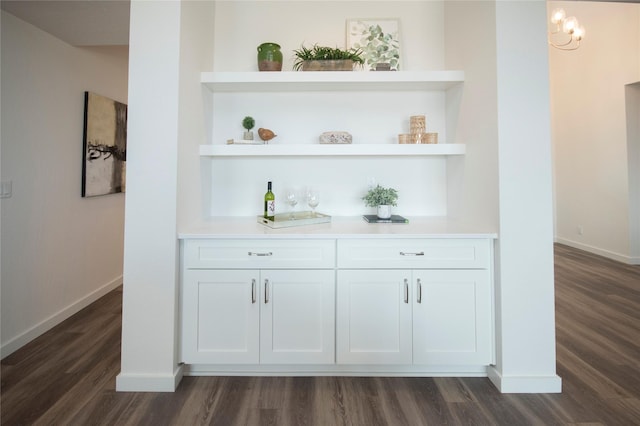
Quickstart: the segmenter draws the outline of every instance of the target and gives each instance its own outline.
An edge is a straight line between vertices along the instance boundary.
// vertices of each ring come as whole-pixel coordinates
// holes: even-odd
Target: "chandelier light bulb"
[[[566,15],[565,11],[561,8],[556,8],[558,9],[553,10],[551,17],[551,21],[553,24],[557,24],[562,22],[565,19]]]
[[[550,17],[550,21],[553,27],[548,29],[548,44],[556,49],[568,51],[578,49],[580,46],[580,42],[585,38],[585,28],[579,25],[577,18],[572,16],[566,17],[565,9],[557,8],[552,11]]]
[[[571,35],[578,27],[578,20],[574,17],[569,17],[564,20],[563,25],[563,32],[564,32]]]

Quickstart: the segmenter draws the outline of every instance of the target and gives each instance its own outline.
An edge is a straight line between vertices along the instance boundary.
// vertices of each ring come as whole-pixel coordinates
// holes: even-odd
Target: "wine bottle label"
[[[275,214],[275,201],[273,200],[268,200],[267,203],[267,212],[269,216],[274,216]]]

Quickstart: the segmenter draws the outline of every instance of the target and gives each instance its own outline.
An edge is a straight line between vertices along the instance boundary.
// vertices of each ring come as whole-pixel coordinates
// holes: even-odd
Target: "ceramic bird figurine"
[[[261,139],[266,142],[270,141],[272,139],[277,136],[272,130],[264,128],[259,128],[258,130],[258,134]]]

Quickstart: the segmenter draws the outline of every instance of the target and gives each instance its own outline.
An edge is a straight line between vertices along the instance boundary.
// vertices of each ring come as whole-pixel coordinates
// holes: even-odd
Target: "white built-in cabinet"
[[[232,372],[234,365],[284,365],[289,367],[303,365],[336,365],[334,372],[340,372],[343,366],[356,365],[358,371],[366,373],[368,365],[397,367],[408,366],[422,373],[434,366],[487,366],[493,362],[492,293],[492,240],[487,238],[368,238],[299,239],[186,239],[183,244],[181,359],[187,364],[224,365]]]
[[[228,222],[232,227],[226,230],[224,218],[213,217],[219,235],[182,239],[181,362],[198,365],[201,371],[232,373],[294,373],[413,374],[423,375],[454,371],[480,373],[493,361],[492,237],[462,237],[444,232],[442,238],[417,237],[420,227],[402,237],[379,234],[379,226],[371,223],[366,231],[338,227],[315,233],[318,228],[309,227],[309,235],[300,238],[305,229],[245,231],[257,225],[252,220],[239,229],[235,219]],[[215,161],[215,168],[226,171],[225,180],[239,169],[228,165],[250,157],[271,157],[251,165],[265,167],[263,163],[296,166],[296,157],[315,157],[315,167],[324,169],[340,156],[363,167],[361,161],[405,161],[404,157],[441,157],[423,161],[438,169],[448,156],[465,155],[465,144],[454,143],[454,136],[444,134],[446,129],[454,129],[464,76],[462,71],[395,72],[202,72],[201,82],[209,91],[210,141],[200,147],[200,155]],[[225,143],[238,129],[238,117],[260,104],[261,113],[290,133],[269,145],[229,145]],[[397,143],[397,125],[415,105],[429,105],[442,133],[438,145],[402,145]],[[291,137],[309,132],[307,127],[330,125],[346,115],[362,138],[349,145],[319,145],[316,140]],[[213,193],[226,183],[212,179]],[[367,109],[348,105],[356,100],[366,103]],[[446,186],[446,178],[436,173],[437,181]],[[372,100],[387,109],[376,110]],[[278,162],[289,156],[289,163]],[[297,175],[287,179],[302,179]]]
[[[349,364],[489,365],[492,361],[492,319],[491,250],[487,240],[449,239],[395,239],[363,240],[350,239],[338,241],[337,306],[337,362]]]
[[[437,365],[488,365],[491,361],[491,312],[489,270],[377,270],[373,271],[339,270],[337,282],[337,362],[347,364],[414,364]]]
[[[187,363],[222,364],[325,364],[334,362],[334,320],[335,276],[334,269],[334,241],[317,241],[313,244],[303,241],[266,243],[261,241],[199,240],[185,242],[182,284],[182,360]],[[243,269],[221,269],[240,265]],[[311,269],[314,267],[329,267],[332,269]]]

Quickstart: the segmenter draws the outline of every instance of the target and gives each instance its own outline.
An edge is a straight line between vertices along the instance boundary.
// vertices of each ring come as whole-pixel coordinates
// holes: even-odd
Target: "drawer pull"
[[[251,256],[271,256],[274,254],[271,252],[248,252],[248,255]]]
[[[417,295],[417,303],[421,303],[422,299],[422,289],[421,280],[419,279],[417,279],[418,294]]]
[[[267,279],[265,279],[265,295],[264,293],[265,304],[269,303],[269,288],[268,290],[269,284],[269,280]]]
[[[408,279],[405,278],[404,281],[404,303],[408,304],[409,302],[409,286]]]
[[[424,252],[402,252],[401,250],[400,255],[403,256],[423,256],[425,255]]]
[[[252,289],[251,294],[252,300],[252,304],[255,304],[256,302],[256,280],[254,279],[252,279]]]

